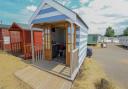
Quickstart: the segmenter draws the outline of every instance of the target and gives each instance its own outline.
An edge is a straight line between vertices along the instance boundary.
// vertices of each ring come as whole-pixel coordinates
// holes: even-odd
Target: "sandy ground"
[[[25,62],[20,61],[20,59],[10,55],[0,52],[0,89],[31,89],[29,86],[19,80],[14,76],[14,72],[16,72],[18,70],[23,68],[27,66],[27,64],[23,63]]]

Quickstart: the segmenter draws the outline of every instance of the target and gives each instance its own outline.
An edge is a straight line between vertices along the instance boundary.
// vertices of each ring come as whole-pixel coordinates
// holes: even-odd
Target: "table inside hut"
[[[54,61],[59,62],[65,64],[65,60],[66,52],[65,44],[63,43],[55,43],[57,44],[52,44],[52,57]]]

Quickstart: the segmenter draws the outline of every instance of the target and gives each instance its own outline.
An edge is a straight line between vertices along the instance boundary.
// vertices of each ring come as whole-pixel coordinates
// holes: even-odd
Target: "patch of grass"
[[[83,64],[80,70],[80,72],[77,76],[73,84],[73,85],[72,89],[120,89],[119,87],[114,85],[108,78],[105,74],[104,72],[100,66],[95,60],[91,59],[86,59],[86,60]]]
[[[16,71],[21,69],[27,66],[28,66],[28,65],[21,61],[20,60],[19,58],[15,57],[4,52],[0,52],[0,89],[31,89],[28,85],[17,79],[14,74]]]

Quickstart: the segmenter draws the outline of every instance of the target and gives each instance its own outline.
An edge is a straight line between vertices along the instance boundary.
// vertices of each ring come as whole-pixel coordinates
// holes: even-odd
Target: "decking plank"
[[[70,89],[72,84],[72,82],[61,77],[59,77],[50,73],[40,70],[39,69],[32,66],[29,66],[25,68],[21,70],[20,70],[15,73],[16,77],[23,81],[29,85],[34,89]]]

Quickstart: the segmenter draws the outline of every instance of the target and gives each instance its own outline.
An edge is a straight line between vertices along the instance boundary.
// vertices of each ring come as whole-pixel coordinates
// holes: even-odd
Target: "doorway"
[[[52,28],[51,30],[51,34],[52,46],[52,57],[53,61],[60,62],[58,63],[66,64],[66,30],[64,28],[60,27],[56,28]]]

